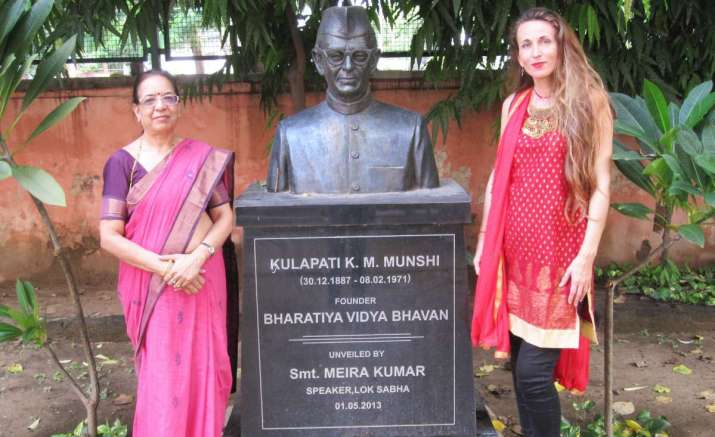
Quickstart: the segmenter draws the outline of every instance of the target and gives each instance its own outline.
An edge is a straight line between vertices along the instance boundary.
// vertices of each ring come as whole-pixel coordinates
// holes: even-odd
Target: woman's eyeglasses
[[[180,99],[179,95],[170,94],[159,96],[149,96],[139,102],[139,105],[146,108],[155,107],[160,100],[165,106],[173,106],[177,105]]]

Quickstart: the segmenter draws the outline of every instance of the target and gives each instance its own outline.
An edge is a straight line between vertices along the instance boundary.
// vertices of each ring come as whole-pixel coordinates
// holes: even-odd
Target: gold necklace
[[[134,157],[134,160],[130,174],[129,189],[130,191],[133,185],[133,178],[135,171],[138,159],[141,154],[143,143],[143,136],[140,136],[138,149],[137,156]]]
[[[131,190],[133,183],[133,178],[138,160],[141,155],[142,151],[143,143],[143,135],[139,137],[139,142],[138,151],[136,157],[134,157],[134,160],[130,174],[129,190]],[[162,157],[162,161],[172,151],[179,142],[178,139],[175,138],[168,152]]]
[[[545,108],[539,108],[529,105],[527,109],[528,115],[522,128],[522,132],[531,138],[538,139],[546,133],[555,130],[556,124],[553,107]]]

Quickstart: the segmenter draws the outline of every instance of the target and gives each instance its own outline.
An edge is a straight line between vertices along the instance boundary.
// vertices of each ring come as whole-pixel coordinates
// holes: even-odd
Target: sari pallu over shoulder
[[[507,358],[510,352],[509,333],[509,322],[505,292],[506,292],[502,244],[507,203],[510,172],[519,133],[526,116],[531,89],[517,94],[512,102],[507,123],[499,141],[493,175],[491,201],[488,217],[483,218],[487,223],[484,246],[480,262],[480,271],[476,287],[475,294],[471,336],[473,345],[485,348],[496,348],[495,357],[500,358]]]
[[[517,94],[512,101],[507,123],[499,143],[492,182],[491,203],[488,216],[484,218],[487,222],[483,252],[480,264],[480,273],[476,284],[472,325],[472,343],[485,349],[495,348],[495,357],[501,359],[508,358],[510,354],[509,329],[509,315],[506,298],[506,278],[503,248],[504,229],[508,204],[511,170],[518,139],[525,119],[532,92],[531,87]],[[593,332],[592,297],[588,296],[587,305],[582,305],[580,313],[582,325],[578,349],[562,349],[555,371],[554,378],[566,388],[577,393],[585,391],[588,382],[589,360],[589,341],[583,336],[588,332]]]
[[[223,175],[227,181],[232,181],[232,171],[233,153],[227,150],[215,149],[204,143],[192,140],[185,140],[178,144],[173,152],[130,189],[127,200],[130,217],[125,227],[125,237],[153,252],[161,254],[184,253],[202,213],[206,208],[212,192]],[[126,320],[127,332],[137,354],[141,347],[146,327],[155,305],[165,287],[161,277],[120,261],[118,286]]]

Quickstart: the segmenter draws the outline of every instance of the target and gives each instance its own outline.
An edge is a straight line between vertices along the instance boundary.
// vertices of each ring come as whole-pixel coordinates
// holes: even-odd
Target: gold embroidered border
[[[573,329],[544,329],[531,324],[521,319],[513,314],[509,314],[510,330],[513,334],[536,346],[544,348],[578,348],[579,344],[580,324],[577,319]]]
[[[108,219],[127,220],[127,206],[126,202],[121,200],[109,197],[103,197],[102,204],[101,218]]]

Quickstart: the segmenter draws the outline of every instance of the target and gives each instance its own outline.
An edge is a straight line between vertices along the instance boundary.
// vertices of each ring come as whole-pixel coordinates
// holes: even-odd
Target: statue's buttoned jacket
[[[363,110],[353,114],[344,114],[331,108],[326,101],[283,120],[279,124],[273,144],[267,183],[269,191],[290,191],[296,193],[366,193],[402,191],[418,188],[431,188],[440,185],[431,143],[425,122],[419,114],[373,100]]]

